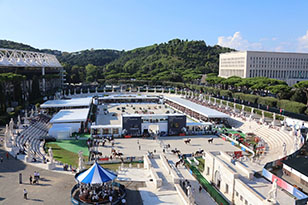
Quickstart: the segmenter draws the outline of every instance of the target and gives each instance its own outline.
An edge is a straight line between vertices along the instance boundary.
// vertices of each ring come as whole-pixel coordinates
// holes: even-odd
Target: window
[[[229,187],[227,183],[226,186],[225,193],[228,194]]]
[[[241,194],[240,196],[240,200],[243,201],[243,198]]]
[[[210,169],[211,168],[207,167],[207,175],[211,174],[210,173]]]
[[[235,194],[236,192],[236,197],[240,196],[239,195],[239,194],[236,190]]]
[[[245,201],[245,205],[248,205],[248,201],[246,199]]]

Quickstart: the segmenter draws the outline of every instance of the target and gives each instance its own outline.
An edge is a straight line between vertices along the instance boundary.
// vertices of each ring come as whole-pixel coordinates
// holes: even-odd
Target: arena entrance
[[[156,136],[162,134],[167,133],[168,129],[168,124],[166,123],[142,123],[141,128],[142,126],[142,134],[146,137]]]

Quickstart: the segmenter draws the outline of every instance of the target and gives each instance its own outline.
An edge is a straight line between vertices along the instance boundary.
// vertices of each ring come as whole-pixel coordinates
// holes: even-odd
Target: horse
[[[174,149],[176,150],[172,150],[170,151],[174,154],[179,154],[180,152],[180,150]]]
[[[183,143],[188,144],[189,143],[190,145],[191,139],[187,139],[183,141],[185,142]]]
[[[123,153],[119,152],[114,154],[116,155],[115,156],[121,157],[122,155],[123,157]]]
[[[203,154],[204,150],[199,150],[195,152],[195,155],[198,155]]]
[[[180,165],[181,164],[181,160],[180,159],[177,163],[176,161],[175,167],[177,168],[179,164]]]

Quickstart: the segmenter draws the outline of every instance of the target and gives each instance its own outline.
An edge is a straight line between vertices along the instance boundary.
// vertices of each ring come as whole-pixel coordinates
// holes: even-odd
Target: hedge
[[[237,99],[241,99],[241,96],[245,94],[241,93],[234,93],[233,92],[232,97]]]
[[[259,97],[258,100],[258,104],[265,105],[271,107],[276,107],[278,100],[276,98],[270,97]]]
[[[232,92],[228,90],[220,90],[220,96],[231,97],[232,96]]]
[[[256,103],[259,98],[259,96],[255,95],[248,94],[244,94],[240,96],[241,100],[247,101],[251,103]]]
[[[305,114],[305,111],[307,108],[305,104],[292,101],[286,100],[279,100],[277,104],[277,106],[287,111],[292,112],[299,114]]]

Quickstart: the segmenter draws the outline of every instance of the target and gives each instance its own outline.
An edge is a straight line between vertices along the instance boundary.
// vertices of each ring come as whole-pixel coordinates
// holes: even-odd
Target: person
[[[19,184],[22,184],[22,173],[19,173]]]
[[[29,179],[31,185],[32,183],[32,179],[33,179],[31,175],[30,175]]]
[[[111,203],[113,199],[112,195],[110,195],[109,198],[110,203]]]
[[[23,193],[24,191],[24,199],[26,199],[27,201],[28,197],[27,199],[27,194],[28,194],[26,189],[24,189]]]
[[[9,154],[10,153],[6,152],[6,158],[9,159]]]
[[[3,163],[3,157],[1,156],[0,158],[0,162]]]

